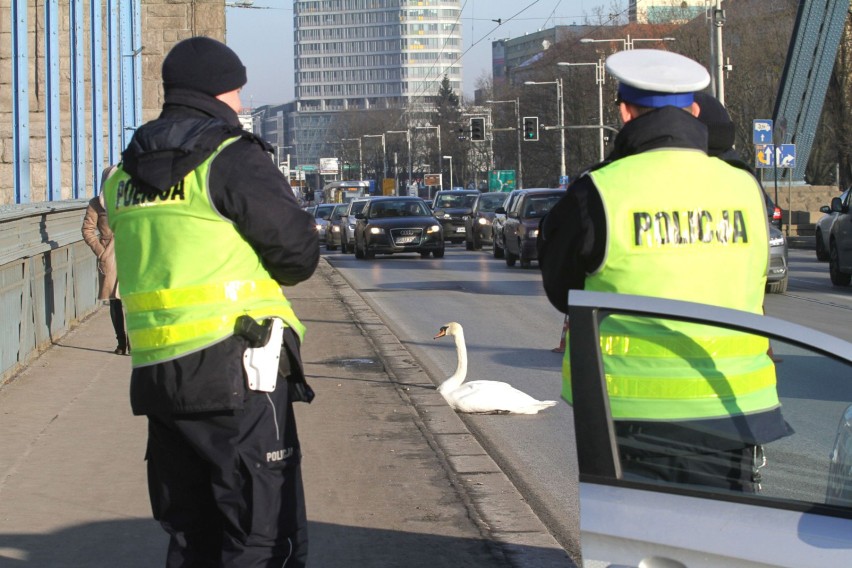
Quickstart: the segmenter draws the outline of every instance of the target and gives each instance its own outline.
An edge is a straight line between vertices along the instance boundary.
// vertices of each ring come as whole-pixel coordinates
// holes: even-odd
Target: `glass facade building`
[[[462,86],[461,0],[294,0],[294,79],[297,113],[292,124],[294,139],[301,164],[317,163],[326,127],[336,111],[393,108],[412,108],[434,96],[446,74],[454,91],[460,94]]]

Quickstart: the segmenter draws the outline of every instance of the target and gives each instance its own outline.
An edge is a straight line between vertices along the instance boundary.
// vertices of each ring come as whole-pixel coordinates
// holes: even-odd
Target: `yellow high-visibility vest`
[[[759,186],[750,174],[694,150],[657,150],[621,159],[590,173],[604,204],[608,235],[604,263],[585,280],[585,289],[685,300],[761,313],[768,258],[768,232],[766,215]],[[779,407],[774,366],[767,353],[768,341],[764,338],[708,326],[650,318],[611,315],[601,322],[601,345],[612,417],[618,420],[689,420],[749,414]],[[563,397],[571,404],[570,352],[566,350],[563,366]]]
[[[236,318],[245,313],[258,321],[270,317],[279,317],[303,338],[304,329],[279,285],[265,268],[259,256],[228,219],[223,218],[211,204],[208,189],[208,178],[211,163],[224,148],[239,138],[235,137],[224,142],[197,168],[172,187],[152,195],[141,192],[135,182],[120,166],[103,188],[109,223],[114,232],[116,260],[123,304],[127,313],[126,323],[131,346],[132,364],[136,367],[167,361],[208,347],[233,335]]]

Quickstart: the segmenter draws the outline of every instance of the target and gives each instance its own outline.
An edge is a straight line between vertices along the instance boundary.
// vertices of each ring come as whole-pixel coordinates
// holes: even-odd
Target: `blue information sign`
[[[773,122],[771,119],[755,119],[753,122],[753,144],[768,144],[772,142]]]
[[[775,157],[775,146],[771,144],[759,144],[755,146],[755,166],[758,168],[773,168],[775,163],[774,159]]]
[[[796,151],[795,144],[780,144],[776,151],[776,163],[778,168],[795,168],[796,156]]]

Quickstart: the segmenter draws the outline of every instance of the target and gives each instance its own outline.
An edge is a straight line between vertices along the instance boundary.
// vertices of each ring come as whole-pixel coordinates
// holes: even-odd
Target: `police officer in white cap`
[[[751,174],[707,155],[708,135],[693,94],[709,85],[709,75],[701,65],[679,54],[656,50],[633,50],[616,53],[606,60],[606,69],[619,80],[618,107],[624,125],[607,160],[581,175],[540,224],[538,258],[548,299],[560,312],[567,313],[572,288],[678,299],[761,313],[768,257],[766,216],[759,187]],[[601,324],[601,342],[620,346],[606,356],[609,399],[624,475],[747,491],[759,489],[760,445],[784,436],[791,432],[781,416],[773,366],[765,343],[736,340],[722,343],[691,325],[609,318]],[[571,404],[570,350],[566,350],[563,377],[563,397]]]

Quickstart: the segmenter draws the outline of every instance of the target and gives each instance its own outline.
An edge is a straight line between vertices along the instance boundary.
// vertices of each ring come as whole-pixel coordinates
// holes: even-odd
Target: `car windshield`
[[[436,208],[457,208],[472,207],[477,195],[473,194],[466,194],[458,195],[444,194],[438,196],[436,203]]]
[[[331,217],[332,220],[340,220],[345,212],[348,206],[347,204],[339,204],[334,208],[333,213]]]
[[[369,216],[373,218],[402,217],[429,216],[430,214],[422,201],[401,200],[399,201],[385,201],[373,203],[370,208],[369,212]]]
[[[538,218],[542,217],[561,199],[562,195],[551,195],[549,196],[537,196],[531,197],[526,201],[523,212],[523,217],[530,218]]]
[[[315,215],[316,218],[327,220],[329,219],[335,206],[334,204],[329,204],[327,205],[322,205],[318,206]]]
[[[364,209],[368,201],[352,201],[349,214],[354,216],[356,214],[361,213]]]
[[[507,193],[485,193],[479,197],[478,211],[483,212],[494,212],[496,208],[501,206],[505,201]]]

